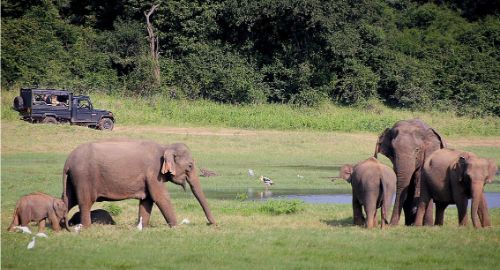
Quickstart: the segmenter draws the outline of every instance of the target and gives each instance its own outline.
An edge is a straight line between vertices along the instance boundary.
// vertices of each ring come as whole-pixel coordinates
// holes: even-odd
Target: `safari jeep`
[[[95,128],[102,130],[112,130],[115,122],[114,116],[112,112],[105,110],[94,109],[91,101],[88,96],[74,96],[72,93],[65,90],[23,88],[20,91],[20,96],[15,97],[13,104],[14,109],[20,113],[22,119],[34,123],[50,123],[54,124],[61,123],[67,123]]]

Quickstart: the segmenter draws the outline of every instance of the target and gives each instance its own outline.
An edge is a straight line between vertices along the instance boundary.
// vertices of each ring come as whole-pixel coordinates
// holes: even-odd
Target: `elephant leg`
[[[90,227],[91,225],[91,213],[90,215],[92,203],[86,202],[81,202],[79,203],[80,213],[80,220],[81,224],[85,227]]]
[[[442,226],[444,223],[444,212],[446,208],[448,205],[448,203],[440,203],[436,202],[436,209],[435,225]]]
[[[419,196],[417,211],[415,219],[415,226],[421,226],[425,224],[428,225],[426,220],[424,223],[424,221],[427,216],[427,208],[428,210],[430,204],[432,204],[432,200],[428,192],[428,188],[426,182],[422,180],[421,185],[420,198]]]
[[[425,210],[424,221],[424,225],[428,226],[432,226],[434,222],[433,221],[433,209],[434,204],[432,199],[431,199],[428,204]]]
[[[484,195],[483,193],[483,197],[481,202],[480,202],[478,214],[482,225],[482,227],[489,227],[491,226],[491,222],[488,210],[488,208],[486,200]]]
[[[20,225],[24,227],[28,226],[31,220],[31,217],[30,216],[22,215],[20,218]]]
[[[414,209],[415,207],[413,198],[408,196],[403,205],[403,210],[405,217],[405,225],[408,226],[412,225],[414,223],[415,217]]]
[[[152,209],[153,204],[153,200],[149,197],[145,197],[147,198],[140,200],[139,207],[139,215],[138,220],[141,216],[142,218],[142,225],[145,227],[149,225],[150,217]]]
[[[362,210],[362,206],[355,196],[353,196],[352,204],[353,210],[353,219],[354,225],[360,226],[364,226],[365,222],[365,218],[363,216]]]
[[[398,225],[399,223],[400,215],[403,208],[403,204],[406,199],[407,193],[407,187],[401,190],[401,192],[397,192],[396,194],[395,203],[393,207],[393,210],[391,218],[391,225]]]
[[[467,198],[463,198],[463,199],[456,201],[456,205],[458,212],[458,221],[460,226],[466,226],[468,222],[467,219],[467,212],[468,200]]]
[[[427,206],[429,203],[428,199],[421,198],[417,209],[417,212],[415,220],[415,226],[422,226],[424,222],[424,217]]]
[[[164,186],[159,182],[155,180],[151,180],[153,181],[148,181],[148,190],[155,204],[157,205],[169,226],[172,227],[177,225],[177,222],[174,209],[173,208],[170,199],[170,197]]]
[[[373,207],[367,203],[367,205],[365,205],[365,210],[367,219],[366,220],[366,227],[369,229],[374,227],[375,225],[376,227],[376,207]]]
[[[49,216],[49,217],[52,227],[53,230],[56,231],[56,232],[61,230],[61,227],[59,223],[60,221],[57,217],[55,213],[53,213],[53,214]]]
[[[39,221],[38,225],[39,229],[37,230],[40,232],[44,232],[46,225],[46,219],[43,219]]]
[[[387,210],[384,202],[381,208],[381,228],[383,229],[386,225],[386,216]]]

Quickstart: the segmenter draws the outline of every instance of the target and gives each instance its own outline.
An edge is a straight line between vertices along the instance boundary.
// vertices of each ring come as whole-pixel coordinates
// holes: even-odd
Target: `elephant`
[[[169,226],[172,227],[177,225],[177,220],[168,193],[163,184],[165,182],[171,182],[181,186],[185,189],[186,181],[190,186],[191,190],[201,206],[210,225],[216,223],[212,215],[198,177],[195,162],[187,145],[180,143],[162,145],[153,141],[122,139],[114,140],[107,140],[82,144],[73,150],[69,155],[63,168],[63,193],[62,197],[69,210],[78,204],[81,214],[81,222],[84,227],[89,227],[91,223],[90,209],[94,202],[133,199],[139,199],[139,214],[138,219],[142,221],[142,226],[148,226],[153,203],[157,205]]]
[[[386,215],[392,201],[392,198],[396,190],[396,175],[391,168],[383,164],[373,157],[360,162],[354,166],[350,164],[343,165],[340,170],[340,178],[344,179],[352,185],[352,203],[354,224],[361,226],[366,224],[367,229],[376,226],[376,219],[377,209],[381,207],[381,227],[383,228],[388,222]],[[366,219],[363,217],[362,206],[365,208]]]
[[[23,196],[17,201],[13,216],[13,219],[8,229],[10,231],[15,231],[17,225],[26,226],[33,221],[38,222],[39,232],[44,232],[47,218],[50,222],[53,230],[57,232],[61,230],[61,225],[65,226],[67,217],[67,209],[65,204],[61,199],[55,198],[47,194],[39,192],[34,192]],[[69,227],[64,227],[68,230]]]
[[[111,215],[106,210],[102,209],[95,209],[97,210],[93,210],[90,212],[91,218],[91,224],[113,225],[115,225],[116,224]],[[81,223],[81,214],[80,212],[76,212],[71,218],[68,223],[69,226],[73,226]]]
[[[425,161],[422,171],[421,195],[418,208],[415,225],[419,226],[422,225],[425,208],[432,198],[436,205],[436,210],[435,225],[443,225],[445,208],[450,204],[456,204],[458,212],[459,225],[463,226],[467,225],[467,216],[468,198],[472,199],[471,215],[473,224],[475,228],[491,226],[487,205],[483,192],[484,185],[493,181],[497,168],[494,160],[490,159],[481,158],[473,153],[449,149],[441,149],[432,153]]]
[[[413,119],[409,120],[402,120],[395,123],[392,128],[385,129],[379,137],[375,149],[374,157],[377,158],[377,154],[381,153],[391,160],[397,176],[396,192],[396,196],[391,219],[391,225],[398,225],[402,208],[404,209],[405,217],[405,225],[412,225],[415,220],[416,207],[418,202],[421,170],[420,170],[426,156],[439,149],[446,148],[446,143],[439,133],[419,119]],[[426,214],[426,224],[432,224],[432,204],[429,204]]]

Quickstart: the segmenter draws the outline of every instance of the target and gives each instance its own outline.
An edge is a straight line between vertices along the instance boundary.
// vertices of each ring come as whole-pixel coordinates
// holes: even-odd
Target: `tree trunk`
[[[157,4],[152,6],[148,13],[144,12],[144,14],[146,18],[148,34],[148,38],[150,45],[150,52],[152,60],[153,66],[153,77],[155,81],[155,83],[158,87],[160,84],[160,77],[159,54],[158,49],[159,45],[158,38],[154,33],[153,27],[150,21],[150,17],[153,13],[159,6],[159,4]]]

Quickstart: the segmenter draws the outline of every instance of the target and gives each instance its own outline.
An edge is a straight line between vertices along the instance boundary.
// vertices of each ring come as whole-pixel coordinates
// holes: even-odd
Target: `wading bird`
[[[24,226],[16,226],[14,227],[18,230],[17,231],[24,233],[30,234],[32,233],[28,227]]]
[[[35,245],[35,237],[32,237],[32,240],[28,243],[27,248],[28,249],[33,249]]]
[[[139,222],[137,226],[137,229],[140,231],[142,231],[143,227],[142,220],[142,215],[139,220]]]
[[[272,185],[275,183],[270,179],[270,178],[262,176],[259,177],[260,181],[264,183],[266,190]]]

